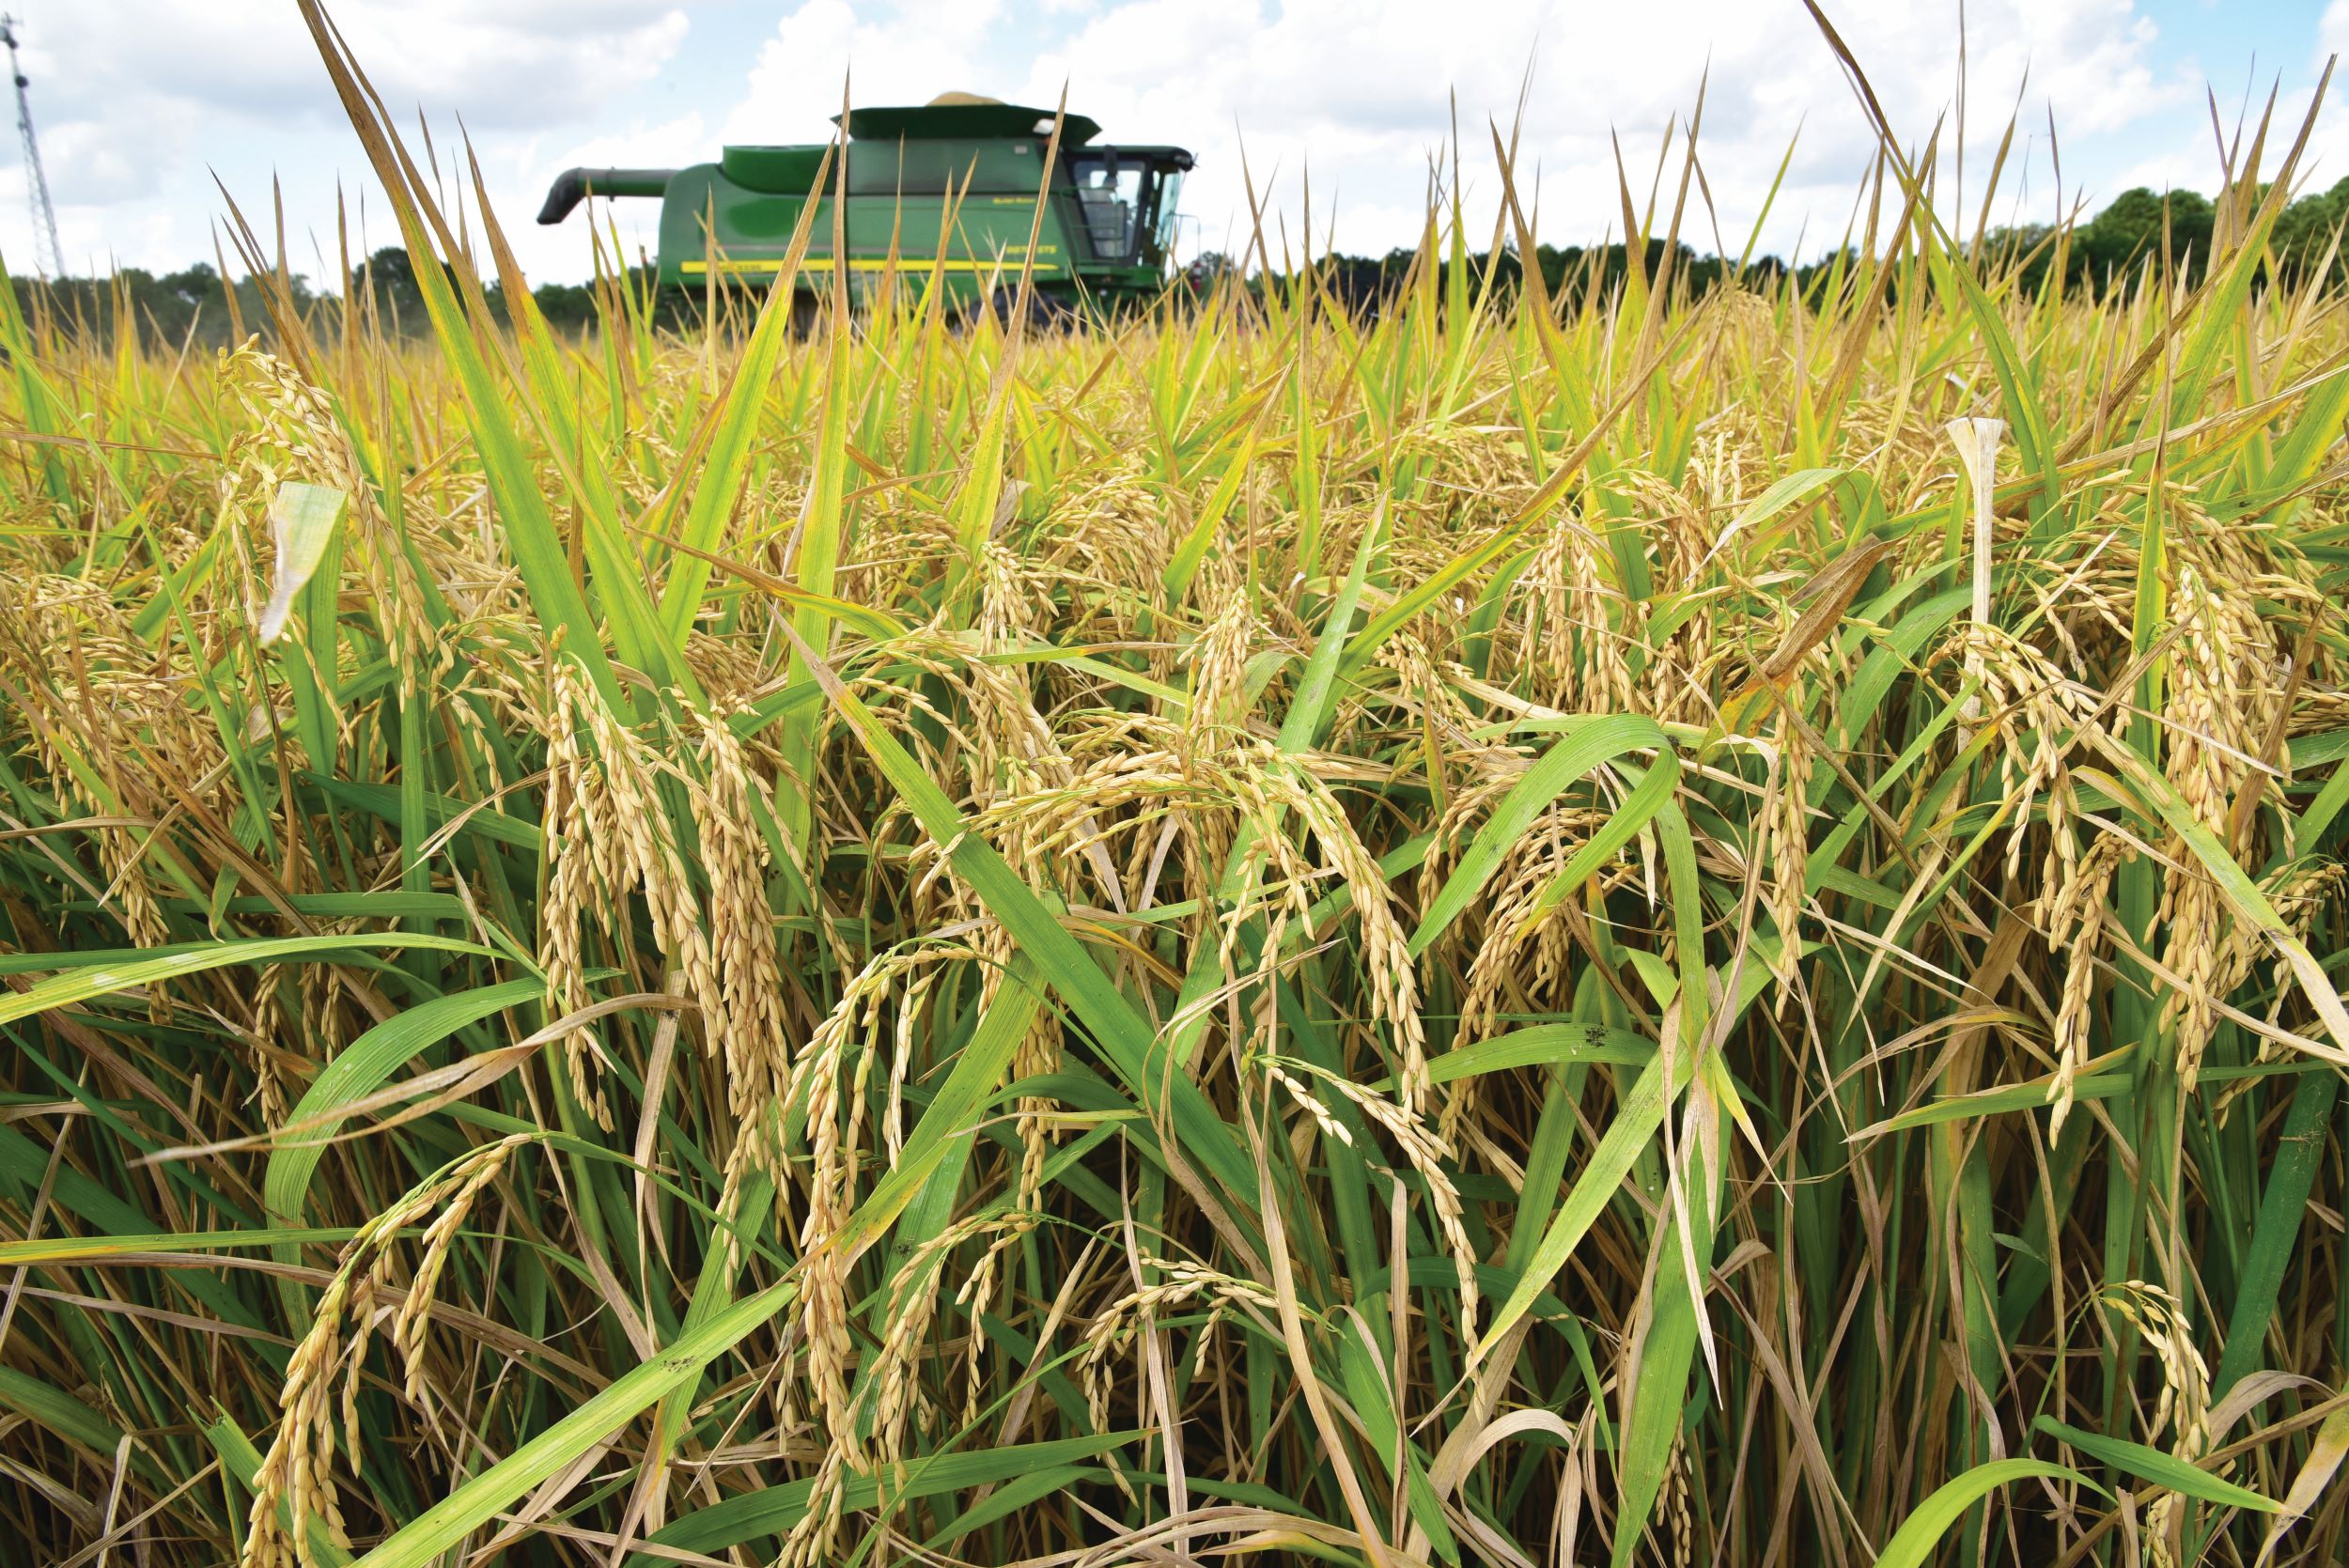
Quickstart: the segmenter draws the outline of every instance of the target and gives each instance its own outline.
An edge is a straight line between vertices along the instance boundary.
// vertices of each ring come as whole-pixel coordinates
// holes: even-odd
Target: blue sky
[[[1185,144],[1201,158],[1186,195],[1185,247],[1225,248],[1243,221],[1241,150],[1293,242],[1302,244],[1302,175],[1311,170],[1316,237],[1359,253],[1410,242],[1456,101],[1470,219],[1489,225],[1495,190],[1487,120],[1509,124],[1530,69],[1518,163],[1539,179],[1541,238],[1587,243],[1620,226],[1613,144],[1643,195],[1668,127],[1692,110],[1710,69],[1700,154],[1713,204],[1688,223],[1701,248],[1744,246],[1781,158],[1795,153],[1761,248],[1811,255],[1840,239],[1872,148],[1850,92],[1797,0],[344,0],[330,8],[388,102],[428,118],[445,154],[463,116],[496,205],[534,278],[575,280],[590,270],[584,225],[545,231],[527,222],[552,176],[571,163],[680,164],[713,156],[722,143],[820,139],[848,70],[858,103],[918,101],[951,88],[1049,104],[1066,82],[1071,106],[1102,121],[1109,140]],[[77,272],[121,262],[160,270],[210,256],[222,183],[261,227],[277,182],[297,267],[316,276],[332,265],[338,185],[373,244],[394,238],[290,0],[13,0],[69,264]],[[2047,121],[2060,140],[2063,194],[2095,205],[2135,183],[2216,186],[2208,86],[2228,122],[2273,88],[2296,126],[2328,51],[2349,51],[2349,0],[1967,0],[1967,218],[2011,111],[2020,118],[1996,215],[2046,217],[2058,200]],[[1828,0],[1904,136],[1921,141],[1956,104],[1960,30],[1957,0]],[[2349,176],[2349,92],[2337,83],[2318,124],[2313,180]],[[0,254],[20,267],[32,259],[21,169],[0,155]],[[622,204],[622,227],[650,240],[651,204]]]

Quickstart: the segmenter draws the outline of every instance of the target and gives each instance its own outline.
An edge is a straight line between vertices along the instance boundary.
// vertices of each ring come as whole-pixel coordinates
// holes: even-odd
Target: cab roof
[[[846,116],[846,129],[853,139],[1041,139],[1050,135],[1055,116],[1053,109],[1010,104],[963,94],[948,94],[926,105],[851,109]],[[1081,146],[1099,134],[1101,127],[1090,117],[1072,114],[1066,116],[1062,140],[1065,147]]]

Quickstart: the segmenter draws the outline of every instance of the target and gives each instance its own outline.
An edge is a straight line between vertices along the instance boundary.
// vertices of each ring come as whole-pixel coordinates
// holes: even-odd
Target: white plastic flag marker
[[[1972,621],[1978,628],[1989,625],[1990,613],[1995,475],[1998,452],[2006,427],[2005,422],[1991,418],[1960,418],[1945,426],[1972,488],[1973,514]],[[1960,745],[1970,742],[1972,726],[1980,712],[1979,691],[1966,698]],[[1982,675],[1979,650],[1968,653],[1966,673],[1971,681]]]
[[[284,630],[295,597],[322,562],[330,537],[348,504],[348,495],[337,488],[288,480],[281,484],[269,510],[275,551],[273,591],[261,617],[257,634],[264,644],[273,642]]]

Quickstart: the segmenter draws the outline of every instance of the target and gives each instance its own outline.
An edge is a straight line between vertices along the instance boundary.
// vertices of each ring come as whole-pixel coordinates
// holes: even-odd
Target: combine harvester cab
[[[921,106],[849,110],[844,191],[835,174],[815,189],[826,148],[822,145],[726,147],[719,162],[675,170],[572,168],[555,179],[537,221],[559,225],[586,196],[661,196],[659,279],[664,284],[705,286],[713,270],[726,280],[763,285],[776,276],[805,208],[815,205],[807,252],[799,271],[795,304],[806,316],[838,267],[847,267],[851,298],[863,299],[895,255],[902,286],[920,287],[935,264],[941,271],[948,303],[967,308],[984,300],[1006,301],[1016,287],[1034,228],[1034,283],[1040,300],[1066,307],[1111,308],[1155,295],[1169,280],[1180,180],[1194,160],[1180,147],[1097,147],[1098,123],[1079,115],[1066,116],[1058,160],[1043,186],[1053,112],[950,93]],[[842,204],[847,255],[833,256],[835,199]],[[1043,222],[1035,224],[1039,188],[1044,190]]]

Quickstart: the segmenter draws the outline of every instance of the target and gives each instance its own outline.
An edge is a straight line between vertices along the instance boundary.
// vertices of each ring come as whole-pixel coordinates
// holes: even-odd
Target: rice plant
[[[614,279],[584,340],[546,329],[484,204],[453,213],[306,0],[323,54],[420,267],[433,339],[310,303],[240,223],[268,319],[216,363],[141,351],[134,326],[0,309],[7,431],[0,478],[0,1511],[12,1560],[78,1564],[941,1563],[2237,1563],[2339,1560],[2348,1439],[2341,807],[2348,802],[2349,323],[2323,266],[2296,284],[2267,264],[2308,132],[2269,125],[2233,153],[2207,258],[2155,256],[2085,291],[1939,217],[1927,170],[1889,133],[1843,258],[1823,276],[1503,289],[1470,253],[1532,245],[1530,191],[1499,133],[1500,232],[1469,233],[1454,182],[1392,307],[1357,318],[1257,233],[1271,281],[1068,331],[950,318],[940,276],[910,267],[796,336],[790,282],[683,336]],[[1679,201],[1626,210],[1641,239],[1696,224],[1685,143]]]

